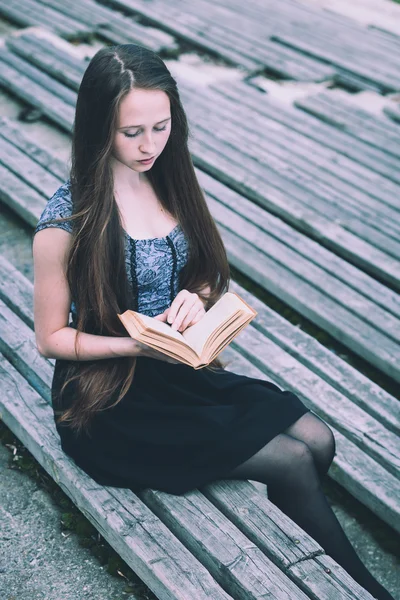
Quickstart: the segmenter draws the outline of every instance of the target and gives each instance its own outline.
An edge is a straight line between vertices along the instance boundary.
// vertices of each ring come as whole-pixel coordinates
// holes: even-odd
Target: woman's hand
[[[181,362],[169,356],[138,341],[135,341],[135,347],[133,355],[136,356],[142,356],[151,358],[167,362],[174,364],[182,364]]]
[[[170,324],[172,329],[182,332],[188,327],[197,323],[206,313],[203,301],[200,298],[197,293],[192,293],[187,290],[181,290],[177,295],[168,309],[159,315],[153,317],[159,320]]]

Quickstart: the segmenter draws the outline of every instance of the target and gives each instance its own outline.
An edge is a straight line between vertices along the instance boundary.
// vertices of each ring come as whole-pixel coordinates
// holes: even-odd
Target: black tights
[[[344,533],[321,488],[320,480],[327,472],[335,455],[335,441],[332,431],[321,419],[309,411],[285,431],[277,436],[252,457],[234,469],[226,478],[231,479],[248,479],[258,481],[267,485],[269,499],[320,544],[326,553],[345,569],[357,582],[379,600],[394,600],[392,596],[377,582],[361,561]]]

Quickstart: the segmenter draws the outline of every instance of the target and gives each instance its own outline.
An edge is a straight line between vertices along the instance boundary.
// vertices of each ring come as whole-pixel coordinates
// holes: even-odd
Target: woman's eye
[[[129,132],[124,132],[125,137],[132,138],[136,137],[139,135],[140,131],[139,129],[136,133],[132,134],[128,133]],[[167,127],[167,125],[166,125],[161,128],[154,128],[154,130],[158,132],[165,131]]]

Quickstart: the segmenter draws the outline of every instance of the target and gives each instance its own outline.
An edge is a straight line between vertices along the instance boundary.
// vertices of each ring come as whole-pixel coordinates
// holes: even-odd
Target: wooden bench
[[[280,43],[302,54],[324,61],[336,70],[335,80],[356,90],[370,89],[378,92],[392,90],[399,82],[397,57],[398,45],[397,40],[387,36],[383,40],[380,32],[368,28],[346,17],[322,10],[318,7],[311,7],[297,1],[287,0],[277,3],[272,0],[263,1],[251,0],[246,5],[245,9],[239,0],[222,0],[222,5],[227,6],[236,11],[239,17],[251,14],[255,23],[264,23],[267,19],[271,30],[269,34],[274,43]]]
[[[341,130],[347,132],[354,138],[367,142],[370,145],[382,149],[385,153],[398,159],[400,158],[400,129],[396,126],[390,120],[376,117],[369,112],[356,106],[354,103],[347,102],[336,97],[334,98],[326,93],[322,93],[309,97],[299,99],[295,102],[296,106]]]
[[[54,10],[43,5],[39,8],[38,3],[34,0],[22,0],[17,4],[8,2],[8,0],[0,0],[0,15],[12,22],[23,27],[34,25],[41,26],[53,31],[67,39],[73,39],[78,38],[83,39],[89,37],[93,29],[84,24],[76,17],[67,17]]]
[[[232,92],[227,91],[228,86],[203,90],[204,103],[197,100],[195,92],[185,81],[180,83],[195,135],[190,142],[194,163],[213,176],[201,175],[209,193],[212,211],[222,230],[232,264],[363,358],[396,380],[400,380],[399,342],[400,336],[400,301],[398,293],[375,279],[383,281],[397,290],[400,286],[399,257],[400,215],[394,203],[400,189],[397,183],[375,173],[371,175],[365,167],[316,141],[271,117],[260,119],[259,123],[270,139],[267,143],[250,129],[244,132],[236,121],[252,118],[246,97],[243,108],[228,93],[235,95],[246,86],[251,100],[262,93],[244,84],[232,85]],[[20,76],[7,75],[10,87],[19,89],[21,97],[28,97],[55,122],[69,130],[72,124],[71,94],[77,85],[79,65],[74,63],[70,87],[59,82],[50,91],[52,77],[17,56]],[[265,158],[258,156],[256,161],[249,153],[244,157],[233,127],[251,140],[252,146],[262,148]],[[49,71],[53,76],[61,69],[63,50],[56,49]],[[37,77],[30,88],[22,77],[25,62],[30,77]],[[341,177],[334,175],[338,160],[343,166]],[[12,36],[9,44],[14,50],[20,41]],[[326,179],[330,185],[337,188],[328,195]],[[218,123],[224,119],[223,133],[219,133]],[[10,69],[8,65],[0,69],[0,76]],[[236,190],[227,190],[217,179]],[[49,43],[42,41],[41,53]],[[48,62],[43,60],[43,69],[48,68]],[[307,152],[308,161],[299,155]],[[13,154],[5,153],[10,163]],[[321,190],[317,197],[314,187]],[[210,115],[209,105],[215,107]],[[298,115],[305,114],[294,108]]]
[[[158,27],[246,68],[260,68],[261,63],[271,72],[290,78],[317,81],[333,78],[357,89],[371,89],[385,92],[398,90],[400,86],[399,63],[397,45],[386,40],[383,44],[380,35],[343,17],[337,17],[338,23],[324,12],[289,0],[257,2],[249,1],[244,7],[240,0],[226,1],[217,4],[211,0],[199,0],[194,3],[184,3],[180,0],[172,0],[167,5],[161,0],[152,0],[151,4],[144,0],[111,0],[112,6],[146,17]],[[349,34],[342,40],[342,33],[349,30]]]
[[[244,297],[258,312],[258,319],[233,344],[234,369],[273,381],[283,388],[289,389],[300,395],[307,405],[329,423],[335,432],[338,449],[330,475],[393,527],[399,529],[399,508],[400,485],[398,479],[400,460],[398,433],[400,429],[397,407],[398,401],[320,344],[314,339],[289,323],[241,287],[233,283],[232,288]],[[24,137],[15,123],[3,119],[1,123],[0,156],[0,199],[15,211],[29,224],[35,225],[50,195],[66,177],[66,166]],[[213,213],[217,204],[207,188],[211,178],[198,170],[198,175]],[[220,227],[230,258],[235,255],[236,238],[232,237],[228,229]],[[3,268],[2,279],[5,290],[12,287],[13,278]],[[228,203],[232,192],[218,182],[214,182]],[[11,309],[20,316],[18,305],[14,304]],[[28,324],[32,327],[32,317]]]
[[[109,3],[114,7],[145,18],[154,25],[189,43],[243,68],[250,71],[267,69],[280,77],[308,81],[319,81],[333,78],[335,70],[318,60],[271,42],[264,33],[268,20],[263,20],[263,32],[261,36],[258,24],[244,15],[238,18],[228,10],[221,9],[217,4],[200,0],[196,3],[164,2],[160,0],[153,0],[151,5],[140,0],[113,0]],[[236,35],[239,29],[242,35]]]
[[[247,481],[219,481],[180,496],[171,495],[148,488],[137,495],[129,490],[99,486],[73,463],[61,450],[49,402],[52,371],[52,364],[37,353],[32,326],[32,284],[4,259],[0,259],[1,280],[0,321],[0,375],[2,386],[0,405],[3,420],[119,554],[160,599],[213,598],[217,599],[240,598],[315,599],[372,599],[315,542],[275,507],[262,493]],[[4,276],[13,285],[4,285]]]
[[[18,7],[10,6],[10,3],[4,0],[0,0],[0,15],[21,26],[42,26],[68,39],[84,39],[96,37],[116,44],[133,43],[143,45],[159,53],[176,54],[178,46],[173,36],[163,31],[144,25],[131,17],[126,17],[119,12],[100,5],[92,0],[71,0],[67,2],[60,0],[20,0]]]

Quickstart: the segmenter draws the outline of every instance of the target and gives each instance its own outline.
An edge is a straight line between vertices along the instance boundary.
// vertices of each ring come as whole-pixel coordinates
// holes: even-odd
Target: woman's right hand
[[[177,360],[161,352],[154,349],[147,345],[135,340],[135,356],[142,356],[164,361],[173,364],[183,364]]]

